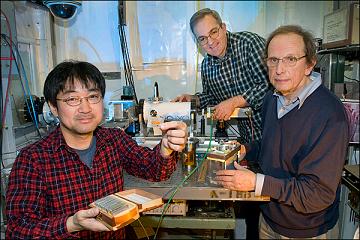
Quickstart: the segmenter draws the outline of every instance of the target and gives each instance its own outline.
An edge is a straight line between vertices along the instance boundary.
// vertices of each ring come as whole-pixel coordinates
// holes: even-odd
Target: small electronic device
[[[207,159],[209,160],[218,161],[225,163],[224,168],[225,170],[227,166],[232,163],[238,152],[240,150],[241,144],[236,141],[228,141],[224,142],[222,141],[217,145],[212,148],[207,155]]]
[[[101,213],[97,216],[97,220],[101,222],[109,228],[109,229],[114,231],[127,225],[138,219],[141,215],[139,213],[157,208],[163,205],[162,197],[139,189],[132,189],[128,190],[119,192],[107,196],[97,200],[89,205],[91,207],[98,207]]]
[[[238,153],[241,149],[241,144],[236,141],[229,141],[225,142],[221,141],[220,143],[212,148],[207,155],[207,165],[206,169],[208,172],[208,178],[210,183],[213,184],[217,185],[217,181],[215,179],[217,170],[221,170],[234,169],[233,164],[234,161],[237,161]]]

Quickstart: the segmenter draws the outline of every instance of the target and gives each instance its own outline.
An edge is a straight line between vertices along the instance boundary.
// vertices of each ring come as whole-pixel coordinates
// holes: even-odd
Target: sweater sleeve
[[[307,153],[301,156],[300,164],[297,167],[297,174],[289,178],[281,179],[266,174],[264,183],[261,195],[268,195],[272,198],[283,204],[294,207],[298,212],[305,213],[311,213],[323,210],[332,204],[335,198],[337,189],[339,185],[346,154],[348,142],[348,125],[343,116],[337,113],[336,117],[329,118],[323,126],[317,126],[322,129],[316,136],[309,136],[309,141],[314,141],[309,147],[305,147],[302,151]]]

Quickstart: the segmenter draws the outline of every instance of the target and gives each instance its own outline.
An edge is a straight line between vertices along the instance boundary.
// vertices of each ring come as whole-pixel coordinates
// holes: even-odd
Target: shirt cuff
[[[256,175],[255,195],[256,196],[261,196],[261,194],[264,182],[265,176],[265,175],[258,173]]]
[[[205,95],[204,95],[200,93],[195,93],[195,96],[197,96],[199,100],[199,108],[202,109],[203,109],[208,105],[206,99]]]

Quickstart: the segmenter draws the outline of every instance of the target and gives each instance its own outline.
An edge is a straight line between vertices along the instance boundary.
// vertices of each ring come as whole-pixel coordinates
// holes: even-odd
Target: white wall
[[[46,8],[23,1],[14,2],[15,9],[17,38],[19,52],[22,58],[32,94],[39,96],[42,96],[42,91],[46,76],[53,67],[52,43],[50,27],[51,22],[50,13]]]
[[[313,32],[316,37],[322,37],[323,16],[332,11],[333,2],[329,1],[193,1],[126,1],[127,37],[138,99],[152,97],[154,81],[158,81],[160,93],[165,99],[170,99],[184,92],[193,93],[201,90],[201,82],[196,72],[196,66],[201,63],[202,57],[198,52],[195,44],[191,35],[188,22],[193,13],[199,9],[209,7],[218,11],[231,31],[253,31],[265,37],[278,26],[286,24],[299,24]],[[56,62],[58,63],[66,59],[75,59],[88,61],[93,63],[102,71],[122,71],[122,61],[117,24],[117,1],[83,1],[81,9],[77,16],[71,21],[66,23],[55,21]],[[111,88],[121,88],[123,80],[112,84]],[[111,92],[116,89],[107,89]]]

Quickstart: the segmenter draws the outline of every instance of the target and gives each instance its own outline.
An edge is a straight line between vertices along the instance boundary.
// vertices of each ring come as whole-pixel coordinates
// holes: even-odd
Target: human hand
[[[97,208],[89,208],[91,209],[84,210],[80,210],[73,215],[68,218],[66,223],[68,231],[71,232],[79,231],[84,230],[88,230],[97,232],[106,231],[110,231],[105,225],[98,221],[97,221],[95,217],[99,214],[99,209]]]
[[[238,98],[234,97],[232,98],[231,98],[221,102],[214,107],[213,118],[219,120],[230,120],[230,117],[237,106],[237,99]]]
[[[167,157],[174,151],[181,152],[185,147],[185,145],[187,141],[187,127],[185,123],[180,121],[174,121],[170,122],[166,122],[161,124],[160,127],[164,134],[161,143],[161,148],[160,152],[163,157]]]
[[[234,167],[235,165],[236,170],[221,170],[217,171],[215,179],[217,183],[221,185],[225,188],[232,190],[243,191],[252,191],[255,189],[256,179],[256,174],[253,172],[241,166],[236,162],[234,162]]]
[[[191,102],[191,100],[193,96],[188,94],[183,94],[181,95],[176,97],[175,99],[171,100],[171,102]]]

